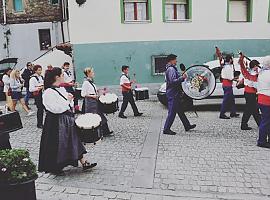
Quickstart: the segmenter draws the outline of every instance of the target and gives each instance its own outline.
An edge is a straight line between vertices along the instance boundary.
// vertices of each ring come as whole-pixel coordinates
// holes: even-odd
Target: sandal
[[[92,168],[98,165],[96,164],[98,163],[93,163],[91,164],[87,161],[86,161],[81,165],[83,166],[83,170],[87,170]]]

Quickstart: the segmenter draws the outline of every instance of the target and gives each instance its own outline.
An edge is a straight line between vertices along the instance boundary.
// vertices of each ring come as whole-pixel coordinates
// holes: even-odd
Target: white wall
[[[51,33],[51,41],[52,47],[62,42],[61,26],[59,22],[55,23],[47,22],[41,23],[19,24],[6,25],[6,29],[9,27],[11,32],[9,49],[10,53],[9,57],[15,57],[19,58],[17,68],[21,68],[25,67],[26,63],[35,59],[47,51],[40,51],[39,38],[38,29],[50,29]],[[2,36],[0,42],[1,52],[4,50],[2,45],[5,41],[2,42]],[[66,27],[65,30],[66,40],[69,40],[67,32]],[[6,54],[1,54],[0,59],[6,58]],[[3,31],[0,32],[3,36]]]
[[[88,43],[111,42],[142,41],[175,40],[201,40],[224,39],[270,39],[270,24],[268,21],[269,0],[253,0],[253,19],[251,23],[227,23],[227,0],[192,0],[192,22],[172,23],[164,23],[162,19],[162,0],[152,0],[152,23],[148,24],[121,24],[120,0],[89,0],[80,8],[74,0],[69,0],[70,20],[70,28],[71,42],[74,44]]]

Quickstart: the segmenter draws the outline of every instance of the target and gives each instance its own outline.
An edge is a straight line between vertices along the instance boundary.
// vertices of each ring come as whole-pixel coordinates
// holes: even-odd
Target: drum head
[[[97,114],[89,113],[88,113],[78,116],[76,120],[75,121],[76,125],[80,128],[87,129],[92,129],[97,127],[100,126],[101,122],[101,117]]]
[[[105,95],[101,95],[99,99],[100,102],[104,104],[110,104],[116,102],[118,99],[117,95],[112,93],[106,93]]]
[[[186,95],[194,99],[199,100],[203,99],[211,95],[214,91],[216,86],[216,82],[215,77],[213,73],[207,66],[203,65],[194,65],[187,69],[185,73],[187,75],[187,79],[183,82],[182,83],[182,88]]]

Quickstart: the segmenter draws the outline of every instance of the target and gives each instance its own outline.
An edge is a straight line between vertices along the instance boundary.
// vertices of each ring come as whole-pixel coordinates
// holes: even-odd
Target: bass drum
[[[196,100],[200,100],[206,98],[211,95],[214,91],[216,87],[216,82],[214,74],[206,65],[194,65],[187,69],[184,74],[188,77],[187,78],[183,83],[182,81],[182,88],[185,94],[189,97]]]

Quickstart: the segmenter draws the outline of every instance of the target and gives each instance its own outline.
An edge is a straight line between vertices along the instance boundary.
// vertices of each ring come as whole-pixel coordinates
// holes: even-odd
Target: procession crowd
[[[99,90],[94,82],[95,73],[93,67],[85,68],[83,71],[85,78],[80,91],[80,95],[83,99],[83,104],[80,108],[78,101],[79,98],[74,89],[76,83],[68,62],[65,62],[61,68],[48,66],[43,77],[42,72],[42,66],[27,63],[27,67],[21,75],[19,70],[15,69],[7,69],[3,78],[4,86],[4,91],[6,95],[6,104],[10,111],[16,111],[16,106],[19,101],[28,116],[35,114],[29,106],[29,97],[33,96],[37,110],[37,127],[43,130],[40,145],[39,163],[38,170],[42,172],[60,175],[64,174],[63,168],[69,165],[78,166],[78,161],[81,163],[83,171],[95,167],[98,163],[90,163],[83,157],[87,152],[85,148],[84,143],[79,136],[79,127],[85,130],[89,129],[96,134],[97,140],[103,137],[110,137],[114,132],[109,128],[108,121],[105,115],[106,111],[101,109],[100,102],[101,96],[106,96],[106,91]],[[249,118],[253,116],[259,128],[259,135],[257,146],[266,148],[270,148],[270,57],[266,57],[262,66],[258,61],[253,60],[248,64],[244,55],[240,54],[239,62],[244,79],[239,81],[239,74],[236,75],[233,63],[233,59],[231,55],[223,57],[217,48],[217,52],[222,68],[221,75],[224,93],[220,114],[219,118],[223,120],[238,117],[233,91],[233,82],[236,81],[245,88],[246,108],[242,117],[241,130],[252,130],[248,125]],[[184,126],[185,131],[189,131],[197,127],[191,123],[186,116],[181,101],[182,93],[181,84],[188,78],[185,72],[180,72],[177,68],[177,56],[171,53],[167,58],[166,73],[165,71],[166,85],[166,94],[168,102],[168,115],[163,130],[163,134],[170,135],[178,134],[171,130],[172,125],[177,113]],[[144,114],[138,111],[133,95],[132,88],[133,81],[129,77],[129,66],[124,65],[121,69],[122,73],[120,77],[120,85],[122,89],[123,101],[118,117],[123,119],[127,118],[124,114],[129,102],[133,110],[135,118]],[[9,141],[9,135],[4,136],[0,135],[0,149],[7,149],[11,148]],[[80,120],[82,125],[77,124],[75,114],[80,114],[86,116]],[[118,104],[118,99],[111,96],[107,98],[108,102]],[[22,90],[24,86],[26,89],[26,94],[23,99]],[[118,111],[117,105],[112,112]],[[230,117],[225,114],[230,111]],[[88,113],[94,114],[96,117],[90,118],[93,116]],[[45,122],[43,116],[46,111]]]

